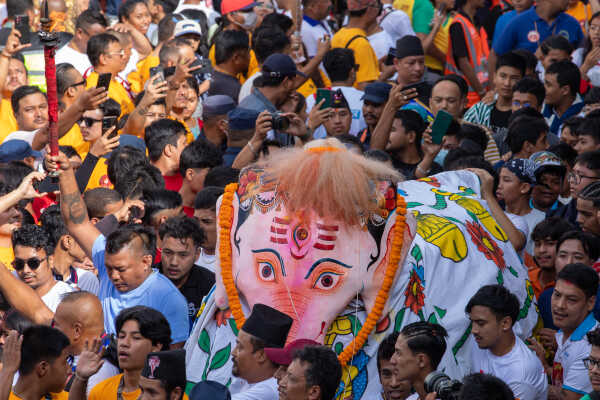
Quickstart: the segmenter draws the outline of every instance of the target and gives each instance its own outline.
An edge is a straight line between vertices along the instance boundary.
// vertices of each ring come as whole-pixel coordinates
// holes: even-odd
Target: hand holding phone
[[[26,15],[15,15],[15,29],[19,31],[20,35],[20,44],[30,44],[30,34],[29,17]]]
[[[443,110],[439,110],[433,123],[431,127],[431,132],[432,142],[435,144],[441,144],[444,136],[447,132],[453,119],[452,115]]]
[[[154,67],[150,68],[150,75],[151,79],[153,79],[155,83],[159,83],[164,81],[165,80],[165,76],[164,69],[161,65]]]
[[[323,99],[324,101],[322,105],[321,105],[320,109],[324,109],[332,107],[333,92],[332,90],[326,89],[317,89],[316,98],[316,103],[314,104],[319,104]]]
[[[99,88],[101,87],[108,91],[112,77],[112,74],[110,73],[103,73],[98,76],[98,79],[96,87]]]

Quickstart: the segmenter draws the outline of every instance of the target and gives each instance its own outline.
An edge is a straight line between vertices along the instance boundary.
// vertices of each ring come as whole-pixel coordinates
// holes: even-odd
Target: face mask
[[[448,153],[448,150],[446,149],[441,149],[437,155],[434,160],[434,162],[438,163],[441,167],[442,165],[443,167],[444,161]]]
[[[239,12],[238,15],[242,16],[244,20],[244,22],[240,24],[239,22],[238,25],[247,30],[254,28],[256,24],[257,20],[257,16],[254,11],[249,11],[251,12]]]

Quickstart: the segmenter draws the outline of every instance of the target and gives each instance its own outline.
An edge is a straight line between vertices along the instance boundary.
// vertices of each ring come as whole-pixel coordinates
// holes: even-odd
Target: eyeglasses
[[[600,177],[593,177],[589,176],[581,175],[573,171],[567,175],[569,181],[573,181],[576,185],[580,184],[582,179],[585,178],[589,179],[596,180],[600,179]]]
[[[83,85],[87,84],[86,83],[85,79],[84,81],[83,79],[82,81],[69,85],[69,89],[71,87],[75,87]]]
[[[600,360],[592,358],[584,358],[583,361],[585,367],[590,370],[596,367],[600,368]]]
[[[102,119],[96,119],[89,117],[83,117],[76,122],[80,125],[82,125],[87,127],[91,127],[94,124],[98,122],[102,122]]]
[[[18,271],[21,271],[25,266],[26,264],[32,270],[36,270],[41,264],[46,259],[30,258],[26,260],[15,258],[12,264],[14,269]]]
[[[518,101],[513,101],[513,106],[521,108],[525,108],[532,107],[531,103],[527,102],[522,103]]]
[[[120,57],[124,57],[125,55],[125,51],[126,50],[122,49],[121,50],[117,52],[105,53],[105,54],[109,56],[116,55]]]

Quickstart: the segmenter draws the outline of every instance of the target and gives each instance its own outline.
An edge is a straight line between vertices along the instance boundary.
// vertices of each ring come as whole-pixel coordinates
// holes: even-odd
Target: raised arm
[[[384,107],[384,109],[372,135],[371,142],[371,148],[376,149],[384,150],[388,142],[392,125],[394,120],[396,111],[409,102],[413,98],[417,97],[418,92],[413,88],[403,91],[401,86],[397,85],[391,89],[389,97]]]
[[[96,109],[101,104],[108,99],[108,92],[103,88],[89,88],[80,94],[72,105],[68,107],[65,111],[61,113],[58,123],[58,128],[59,136],[61,137],[66,134],[81,117],[85,111]]]
[[[13,28],[7,39],[4,49],[0,53],[0,93],[3,93],[4,87],[8,73],[9,63],[11,58],[17,53],[27,47],[31,46],[31,44],[27,44],[21,45],[20,40],[20,32],[13,27]]]
[[[49,156],[47,159],[47,170],[59,172],[60,203],[62,215],[70,235],[73,236],[80,245],[88,257],[92,258],[92,248],[95,241],[101,233],[95,227],[90,221],[88,215],[86,207],[78,187],[74,172],[67,157],[60,151],[58,156]]]
[[[45,305],[37,293],[30,287],[20,280],[12,273],[8,269],[4,264],[0,263],[0,290],[8,303],[20,313],[37,324],[50,325],[54,315],[52,311]]]

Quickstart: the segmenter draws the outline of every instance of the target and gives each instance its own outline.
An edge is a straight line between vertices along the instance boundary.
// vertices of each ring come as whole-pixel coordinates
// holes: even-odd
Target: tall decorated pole
[[[48,110],[50,155],[54,156],[58,155],[58,104],[56,74],[55,55],[58,42],[58,36],[56,32],[51,32],[52,20],[50,19],[48,7],[48,0],[43,0],[41,8],[41,16],[40,20],[42,28],[39,34],[40,40],[44,47],[45,73],[47,92]]]

